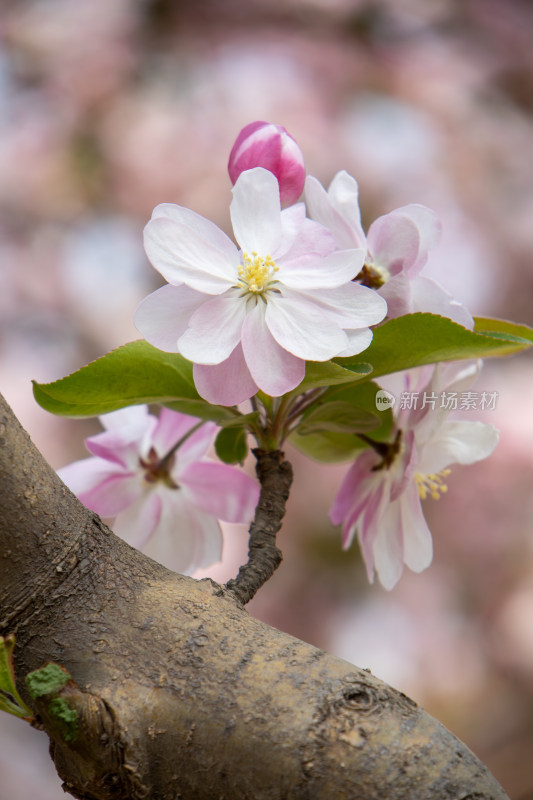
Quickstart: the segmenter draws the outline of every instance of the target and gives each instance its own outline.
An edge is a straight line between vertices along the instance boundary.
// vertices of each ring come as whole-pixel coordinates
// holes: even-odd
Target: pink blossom
[[[303,154],[296,142],[282,126],[261,121],[257,121],[249,124],[240,131],[231,151],[228,164],[228,170],[232,183],[235,184],[239,176],[243,171],[258,167],[262,167],[273,173],[278,181],[282,204],[289,205],[297,201],[302,192],[305,180],[305,171]]]
[[[153,265],[169,283],[143,300],[135,313],[135,323],[143,336],[158,349],[182,354],[194,364],[194,381],[201,396],[213,404],[232,405],[245,401],[260,390],[271,396],[280,396],[297,387],[304,377],[306,361],[327,361],[337,356],[355,355],[368,347],[373,336],[369,326],[380,322],[386,314],[386,303],[376,292],[351,280],[363,265],[363,249],[336,250],[330,233],[321,225],[306,218],[303,203],[281,211],[278,185],[274,176],[262,167],[242,172],[234,187],[230,212],[235,236],[241,250],[210,221],[187,209],[169,203],[157,206],[145,230],[145,249]]]
[[[450,463],[470,464],[489,456],[497,444],[498,433],[494,426],[476,421],[452,421],[447,419],[450,409],[439,405],[442,393],[462,392],[469,389],[478,372],[479,366],[454,363],[422,368],[394,375],[382,383],[389,389],[394,389],[398,399],[402,388],[408,397],[415,397],[417,392],[420,400],[409,406],[397,401],[395,409],[395,425],[390,444],[364,450],[355,460],[344,480],[330,513],[331,522],[343,525],[343,548],[348,549],[357,533],[369,580],[373,582],[374,568],[385,589],[392,589],[401,576],[404,564],[417,573],[428,567],[432,559],[432,538],[423,514],[421,500],[429,496],[437,500],[447,489],[445,481]],[[423,397],[437,400],[423,405]]]
[[[438,243],[441,232],[441,225],[435,213],[425,206],[418,204],[409,204],[380,217],[372,223],[366,236],[362,228],[359,207],[357,181],[343,170],[334,177],[327,192],[315,178],[308,176],[305,189],[306,204],[311,217],[330,229],[338,248],[362,247],[366,250],[364,282],[375,287],[387,302],[389,319],[413,312],[428,312],[445,316],[468,328],[473,329],[473,320],[468,310],[436,282],[420,274],[427,262],[430,250]]]
[[[247,523],[252,519],[259,495],[259,487],[253,479],[237,468],[210,460],[205,455],[212,442],[216,427],[212,422],[201,423],[195,418],[163,408],[158,418],[148,413],[148,408],[142,405],[129,407],[99,417],[106,431],[86,439],[86,445],[93,457],[78,461],[59,470],[60,477],[87,507],[104,517],[116,517],[113,527],[115,533],[156,560],[177,571],[187,574],[221,559],[222,536],[218,519],[236,523]]]

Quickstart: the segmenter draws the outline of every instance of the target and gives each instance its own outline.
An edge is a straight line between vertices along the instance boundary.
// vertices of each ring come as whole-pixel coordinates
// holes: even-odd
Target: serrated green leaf
[[[235,417],[235,409],[211,405],[199,396],[194,385],[192,374],[192,364],[179,354],[166,353],[157,349],[142,339],[122,346],[66,377],[48,384],[34,383],[34,395],[37,402],[44,408],[54,414],[73,417],[87,417],[100,415],[126,406],[148,403],[158,403],[197,417],[222,423]]]
[[[475,326],[473,330],[497,338],[506,338],[511,341],[526,343],[533,343],[533,329],[525,325],[499,319],[482,317],[474,317]]]
[[[297,429],[289,436],[289,442],[299,451],[311,459],[324,463],[334,463],[350,461],[367,445],[355,435],[349,435],[342,433],[325,432],[305,435],[300,435]]]
[[[489,332],[479,332],[471,331],[446,318],[431,314],[418,313],[403,316],[389,321],[375,329],[372,343],[364,353],[364,357],[373,367],[372,380],[380,376],[426,364],[464,359],[481,358],[508,355],[530,347],[533,341],[525,336],[518,337],[516,333],[503,325],[497,332],[499,336],[490,336]],[[335,362],[347,369],[360,364],[357,356],[349,359],[335,359]],[[524,332],[527,326],[514,326],[509,327],[519,328]]]
[[[223,462],[230,464],[242,463],[248,454],[247,432],[243,427],[237,428],[233,427],[231,428],[223,428],[218,434],[215,441],[215,449],[218,456]]]

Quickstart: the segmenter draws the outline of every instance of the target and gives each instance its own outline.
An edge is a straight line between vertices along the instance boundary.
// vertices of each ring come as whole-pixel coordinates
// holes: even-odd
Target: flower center
[[[250,255],[243,251],[242,260],[243,263],[238,267],[239,282],[240,287],[244,288],[245,293],[252,293],[256,295],[261,295],[271,288],[277,281],[272,278],[279,269],[275,262],[270,255],[263,257],[254,252]]]
[[[435,474],[431,474],[423,475],[417,472],[414,476],[415,482],[416,482],[420,497],[423,501],[428,495],[436,500],[440,498],[442,494],[446,493],[448,488],[443,479],[447,477],[451,473],[451,469],[444,469]]]
[[[170,471],[174,463],[175,457],[173,453],[170,458],[166,457],[161,460],[153,446],[150,450],[146,459],[139,458],[139,464],[144,470],[144,482],[151,484],[158,482],[163,482],[167,487],[176,489],[180,486],[171,478]]]

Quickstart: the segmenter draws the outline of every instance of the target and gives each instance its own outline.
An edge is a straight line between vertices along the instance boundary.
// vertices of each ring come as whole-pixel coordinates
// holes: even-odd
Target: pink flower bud
[[[295,141],[282,126],[261,121],[256,121],[245,126],[238,135],[230,154],[228,165],[228,171],[233,185],[242,172],[257,167],[263,167],[275,175],[279,184],[281,202],[286,205],[294,203],[299,197],[303,189],[305,178],[305,170],[302,152]]]

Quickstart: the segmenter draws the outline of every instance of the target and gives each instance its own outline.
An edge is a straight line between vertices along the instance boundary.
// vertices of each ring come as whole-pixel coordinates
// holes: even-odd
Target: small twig
[[[276,536],[281,526],[293,477],[292,468],[289,462],[284,460],[284,454],[280,451],[266,451],[254,448],[253,452],[257,461],[256,470],[261,486],[260,496],[253,521],[250,527],[248,562],[240,567],[237,577],[227,582],[226,587],[244,605],[250,601],[265,582],[270,578],[281,562],[282,554],[276,544]]]

